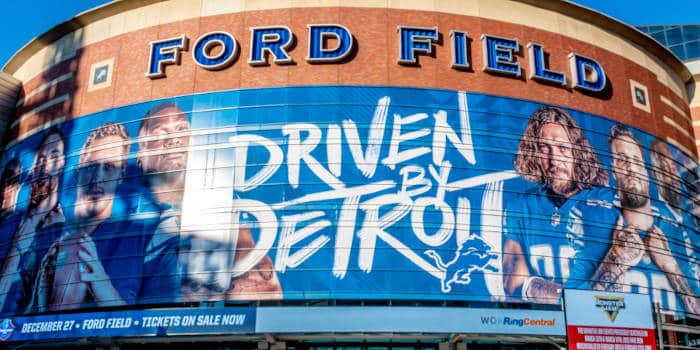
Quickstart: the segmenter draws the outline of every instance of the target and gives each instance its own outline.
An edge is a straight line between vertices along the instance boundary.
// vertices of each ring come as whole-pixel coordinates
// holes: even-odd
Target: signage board
[[[645,295],[626,293],[618,293],[584,290],[566,290],[564,295],[565,309],[567,321],[567,339],[570,349],[592,350],[597,349],[623,349],[656,350],[656,339],[650,299]]]
[[[257,309],[256,328],[257,333],[337,332],[403,332],[448,333],[511,334],[524,335],[560,336],[565,335],[564,316],[562,311],[487,308],[413,307],[261,307]]]
[[[255,307],[239,307],[237,308],[210,308],[152,309],[83,313],[45,315],[8,318],[0,321],[0,341],[25,341],[66,340],[80,338],[107,337],[132,337],[169,336],[203,334],[223,334],[252,333],[255,329]]]

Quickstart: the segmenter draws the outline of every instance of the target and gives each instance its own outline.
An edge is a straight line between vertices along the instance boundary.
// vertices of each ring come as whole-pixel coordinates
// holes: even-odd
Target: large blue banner
[[[186,96],[123,107],[75,119],[13,143],[4,153],[1,253],[4,260],[0,289],[3,313],[48,312],[81,308],[219,300],[299,299],[379,299],[505,301],[559,304],[563,287],[646,293],[672,311],[700,314],[698,254],[696,163],[677,149],[649,134],[579,111],[515,99],[453,91],[386,87],[323,86],[238,90]]]

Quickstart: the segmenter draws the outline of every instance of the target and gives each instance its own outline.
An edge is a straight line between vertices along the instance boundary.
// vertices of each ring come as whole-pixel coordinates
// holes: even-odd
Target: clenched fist
[[[678,264],[671,252],[667,237],[665,235],[657,226],[654,226],[648,233],[644,240],[644,243],[650,257],[656,266],[665,273],[669,274],[682,274],[682,273]]]
[[[613,233],[613,245],[611,249],[611,253],[615,262],[619,264],[623,264],[629,266],[636,266],[642,258],[645,251],[645,245],[636,229],[632,226],[622,227],[622,218],[619,218],[617,224],[617,228]]]

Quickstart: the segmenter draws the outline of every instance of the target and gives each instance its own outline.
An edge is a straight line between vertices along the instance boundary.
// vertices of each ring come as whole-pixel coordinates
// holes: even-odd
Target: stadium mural
[[[9,146],[3,157],[0,298],[3,314],[38,313],[86,308],[220,300],[300,299],[379,299],[501,301],[558,304],[563,287],[646,293],[668,310],[700,314],[698,252],[696,168],[691,159],[661,139],[602,117],[530,101],[456,91],[384,87],[317,86],[239,90],[192,95],[121,107],[65,122]]]

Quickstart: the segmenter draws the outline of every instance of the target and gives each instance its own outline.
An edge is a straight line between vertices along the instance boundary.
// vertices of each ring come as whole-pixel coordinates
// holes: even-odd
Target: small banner
[[[45,341],[49,339],[68,339],[98,337],[127,337],[164,336],[199,334],[215,334],[252,333],[255,328],[255,308],[243,307],[239,308],[199,308],[148,310],[133,310],[102,312],[48,315],[8,318],[0,321],[0,341]]]

